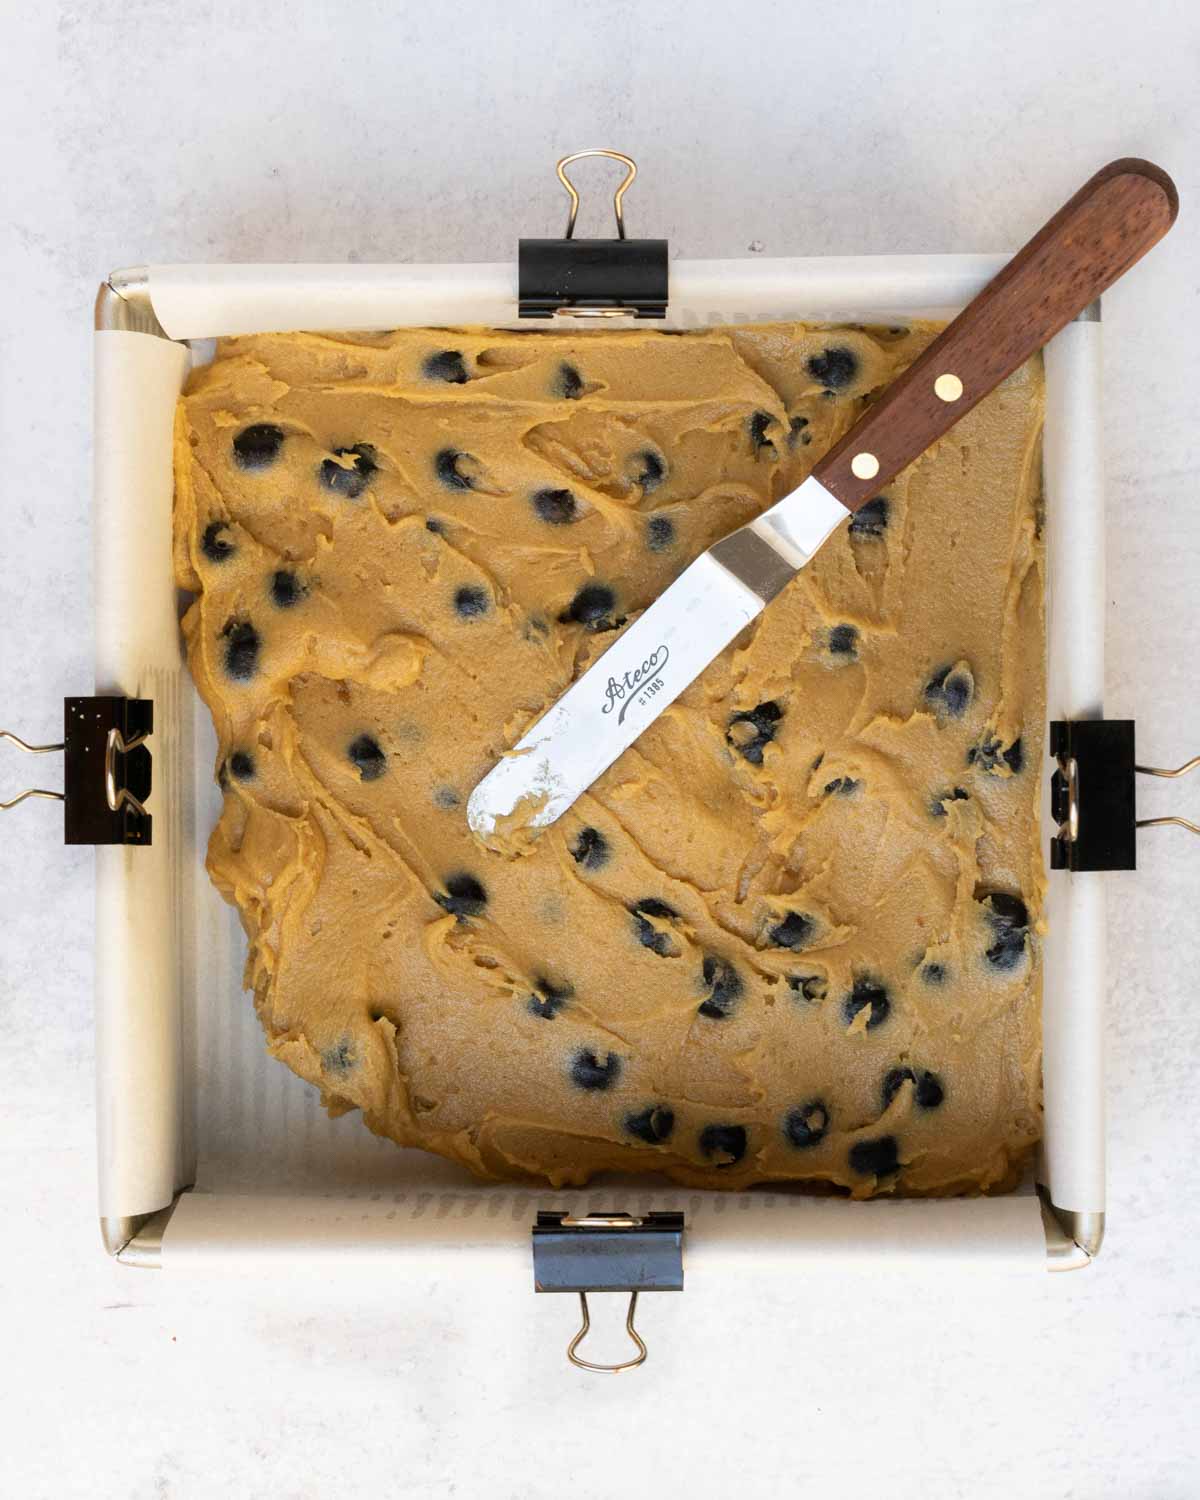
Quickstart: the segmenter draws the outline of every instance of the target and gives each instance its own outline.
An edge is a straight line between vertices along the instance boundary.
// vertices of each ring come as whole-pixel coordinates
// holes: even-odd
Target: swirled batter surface
[[[210,841],[209,873],[240,913],[250,942],[246,976],[272,1052],[320,1089],[331,1111],[359,1108],[373,1131],[450,1156],[479,1174],[579,1183],[601,1168],[657,1172],[713,1188],[792,1178],[852,1191],[938,1193],[1007,1186],[1038,1135],[1041,866],[1036,822],[1044,711],[1040,496],[1041,362],[1024,367],[837,534],[789,588],[574,806],[518,859],[479,848],[465,824],[467,794],[499,756],[696,554],[787,492],[937,331],[787,325],[681,333],[410,330],[378,336],[267,335],[226,340],[190,381],[178,409],[176,535],[177,581],[197,596],[183,621],[192,673],[216,723],[224,811]]]

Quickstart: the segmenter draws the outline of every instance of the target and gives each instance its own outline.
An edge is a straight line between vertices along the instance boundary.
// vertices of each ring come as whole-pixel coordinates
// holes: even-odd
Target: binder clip
[[[1135,804],[1135,774],[1175,779],[1200,766],[1200,755],[1173,770],[1135,763],[1135,723],[1130,720],[1052,721],[1048,746],[1058,765],[1051,778],[1051,813],[1058,827],[1051,841],[1051,868],[1075,871],[1128,870],[1136,869],[1136,830],[1142,828],[1176,825],[1200,835],[1200,826],[1179,815],[1137,819]]]
[[[558,316],[598,318],[624,317],[664,318],[668,299],[668,249],[666,239],[626,239],[622,198],[638,174],[635,162],[625,154],[604,148],[577,152],[558,161],[555,170],[570,198],[570,211],[563,239],[520,239],[518,255],[518,297],[520,318],[547,318]],[[575,239],[574,234],[580,199],[565,170],[572,162],[591,156],[603,156],[623,163],[628,171],[613,196],[617,233],[616,239]]]
[[[647,1359],[647,1347],[633,1324],[640,1291],[682,1291],[684,1214],[677,1212],[648,1212],[639,1216],[625,1213],[593,1213],[578,1217],[559,1211],[539,1211],[532,1232],[535,1291],[578,1293],[583,1323],[568,1345],[567,1357],[577,1368],[602,1373],[616,1373],[639,1366]],[[591,1328],[587,1293],[600,1291],[631,1293],[624,1327],[637,1352],[633,1357],[614,1365],[591,1362],[576,1353]]]
[[[0,801],[0,810],[8,810],[31,798],[54,800],[64,803],[64,843],[71,845],[149,845],[152,840],[152,818],[144,806],[151,789],[152,770],[151,755],[145,742],[153,728],[153,701],[114,696],[65,698],[63,742],[33,746],[11,731],[0,729],[0,736],[28,754],[64,753],[64,791],[29,787],[7,801]]]

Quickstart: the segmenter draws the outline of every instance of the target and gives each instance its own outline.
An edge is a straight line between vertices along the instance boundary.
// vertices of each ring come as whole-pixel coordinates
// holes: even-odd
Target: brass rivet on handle
[[[879,462],[876,456],[869,452],[864,451],[854,455],[851,464],[851,470],[855,477],[864,480],[873,479],[879,472]]]
[[[938,376],[934,383],[935,394],[944,402],[950,403],[958,400],[963,395],[963,385],[961,380],[957,375],[947,372]]]

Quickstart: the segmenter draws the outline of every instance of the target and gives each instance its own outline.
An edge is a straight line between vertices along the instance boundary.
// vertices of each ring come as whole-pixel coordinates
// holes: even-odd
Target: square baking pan
[[[1105,977],[1104,873],[1049,869],[1044,957],[1044,1140],[1034,1182],[1011,1194],[967,1199],[844,1201],[773,1187],[728,1194],[687,1190],[649,1178],[613,1179],[576,1191],[475,1182],[453,1164],[373,1138],[354,1116],[329,1120],[312,1088],[267,1057],[258,1021],[240,982],[246,944],[238,922],[204,875],[204,846],[221,804],[212,776],[216,738],[192,688],[182,650],[171,556],[172,430],[176,399],[189,370],[223,333],[461,325],[520,328],[516,265],[164,266],[117,272],[101,287],[95,314],[96,692],[154,701],[152,844],[96,849],[99,1210],[105,1247],[127,1265],[227,1269],[338,1256],[340,1268],[383,1257],[458,1252],[517,1276],[526,1274],[534,1214],[643,1216],[656,1211],[684,1214],[690,1269],[718,1268],[753,1255],[755,1275],[822,1258],[840,1265],[988,1265],[1026,1271],[1086,1266],[1100,1248],[1105,1204],[1102,1038]],[[1092,720],[1103,717],[1104,519],[1100,456],[1098,303],[1047,346],[1044,473],[1047,519],[1047,720]],[[1006,257],[978,255],[672,262],[664,328],[778,320],[884,323],[953,315],[992,277]],[[1042,834],[1046,865],[1060,818],[1050,816],[1050,765],[1044,766]]]

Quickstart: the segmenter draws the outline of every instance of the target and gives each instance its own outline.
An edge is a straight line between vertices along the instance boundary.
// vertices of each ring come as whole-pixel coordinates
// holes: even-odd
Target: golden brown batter
[[[360,1107],[372,1130],[462,1161],[476,1173],[580,1183],[599,1168],[662,1171],[683,1182],[724,1188],[783,1178],[839,1184],[853,1192],[944,1192],[1008,1184],[1038,1132],[1041,866],[1036,825],[1042,728],[1041,362],[1027,365],[828,542],[816,560],[564,817],[517,859],[482,850],[465,825],[466,796],[495,760],[696,554],[788,491],[936,331],[775,326],[687,333],[412,330],[377,336],[272,335],[230,339],[190,382],[178,412],[176,536],[178,582],[198,594],[184,621],[192,673],[216,721],[225,809],[209,846],[212,879],[238,907],[251,943],[246,973],[272,1052],[318,1086],[331,1111]]]

